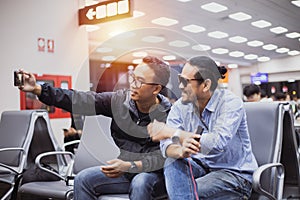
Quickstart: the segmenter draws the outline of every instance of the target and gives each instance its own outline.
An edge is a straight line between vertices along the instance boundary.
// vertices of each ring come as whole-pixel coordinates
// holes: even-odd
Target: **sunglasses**
[[[190,81],[196,80],[199,81],[203,81],[203,79],[198,79],[200,78],[196,79],[197,78],[192,79],[188,79],[181,76],[181,74],[178,74],[179,85],[180,84],[182,84],[185,88],[189,82],[190,84]]]

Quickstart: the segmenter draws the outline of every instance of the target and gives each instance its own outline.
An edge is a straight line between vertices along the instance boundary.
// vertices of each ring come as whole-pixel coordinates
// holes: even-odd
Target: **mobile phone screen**
[[[14,86],[19,86],[24,85],[23,74],[19,73],[18,71],[14,71]]]

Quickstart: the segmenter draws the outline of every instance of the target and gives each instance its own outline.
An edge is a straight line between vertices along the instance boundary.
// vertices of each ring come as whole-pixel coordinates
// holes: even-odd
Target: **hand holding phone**
[[[204,129],[200,126],[198,126],[196,132],[194,133],[201,135],[202,135]],[[200,138],[193,138],[198,142],[200,142]]]
[[[14,71],[14,86],[19,86],[17,87],[22,86],[24,85],[24,77],[23,73],[22,73],[18,71]]]

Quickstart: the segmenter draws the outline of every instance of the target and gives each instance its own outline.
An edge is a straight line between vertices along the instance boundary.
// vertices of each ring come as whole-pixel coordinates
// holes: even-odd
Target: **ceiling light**
[[[228,37],[228,34],[224,32],[219,31],[216,31],[208,33],[208,36],[211,37],[215,38],[220,39]]]
[[[244,21],[252,18],[253,17],[243,12],[236,12],[238,13],[231,14],[230,13],[229,18],[239,21]]]
[[[163,60],[169,61],[172,60],[176,60],[176,56],[172,55],[165,55],[167,56],[163,56]]]
[[[277,46],[273,44],[266,44],[268,45],[264,45],[262,48],[266,50],[272,50],[277,49]]]
[[[212,52],[216,54],[225,54],[229,52],[229,50],[224,48],[215,48],[217,49],[212,49]]]
[[[241,57],[245,55],[244,52],[238,51],[233,51],[229,53],[229,56],[234,57]]]
[[[182,2],[188,2],[192,0],[190,0],[176,0]]]
[[[185,41],[177,40],[169,42],[169,46],[178,47],[185,47],[190,45],[190,43]]]
[[[202,32],[206,30],[204,27],[192,24],[190,25],[188,25],[181,28],[185,31],[186,31],[194,33],[197,33]]]
[[[192,49],[198,51],[206,51],[211,49],[212,48],[208,45],[199,44],[197,45],[192,46]]]
[[[259,57],[256,59],[260,62],[265,62],[270,60],[270,58],[265,56],[261,56],[263,57]]]
[[[109,35],[113,37],[121,34],[125,32],[124,30],[116,30],[109,33]]]
[[[236,43],[242,43],[247,41],[247,38],[239,36],[233,36],[235,37],[231,37],[230,36],[229,41]]]
[[[270,31],[276,34],[280,34],[288,31],[289,30],[283,27],[278,26],[278,27],[271,28]]]
[[[96,49],[96,52],[101,53],[105,53],[114,51],[113,50],[113,49],[108,47],[100,47]]]
[[[134,64],[139,64],[143,62],[143,59],[135,59],[131,62]]]
[[[201,6],[202,9],[215,13],[221,12],[228,9],[227,8],[227,7],[217,3],[213,2],[210,3],[206,4],[205,4]]]
[[[142,41],[150,43],[157,43],[162,42],[166,39],[165,38],[157,36],[145,36],[147,37],[143,37],[142,40]]]
[[[288,54],[289,55],[293,56],[298,55],[300,54],[300,52],[296,50],[291,50],[293,51],[289,51]]]
[[[134,57],[145,57],[149,54],[147,52],[141,51],[139,52],[133,52],[132,55]]]
[[[259,21],[252,22],[251,25],[252,25],[259,28],[263,28],[268,27],[272,25],[270,22],[263,20],[257,20]]]
[[[89,32],[95,31],[99,29],[100,29],[100,27],[96,25],[86,25],[86,31]]]
[[[249,55],[245,55],[244,58],[248,60],[251,60],[256,59],[259,57],[257,55],[253,54],[247,54]]]
[[[137,18],[145,15],[145,13],[140,11],[134,10],[133,13],[133,18]]]
[[[257,40],[255,40],[247,42],[247,45],[252,47],[256,47],[261,46],[265,43],[262,42]]]
[[[287,32],[286,37],[291,38],[295,38],[300,37],[300,33],[296,32],[290,32],[292,33],[288,33]]]
[[[276,49],[276,52],[279,53],[285,53],[289,52],[289,49],[287,48],[280,48]]]
[[[227,67],[231,69],[238,68],[238,65],[236,64],[228,64]]]
[[[290,2],[296,6],[300,7],[300,0],[295,0]]]
[[[174,19],[164,17],[160,17],[160,18],[155,19],[151,21],[152,23],[163,26],[171,26],[178,23],[178,21]]]
[[[116,60],[116,57],[114,56],[103,56],[102,59],[104,61],[112,61]]]

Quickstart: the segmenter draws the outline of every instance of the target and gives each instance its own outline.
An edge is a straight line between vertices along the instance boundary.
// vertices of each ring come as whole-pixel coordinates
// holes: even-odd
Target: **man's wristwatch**
[[[173,135],[171,139],[172,139],[172,143],[176,144],[180,144],[180,131],[178,128]]]
[[[134,161],[130,161],[131,165],[128,171],[131,173],[137,173],[138,169],[138,168]]]

